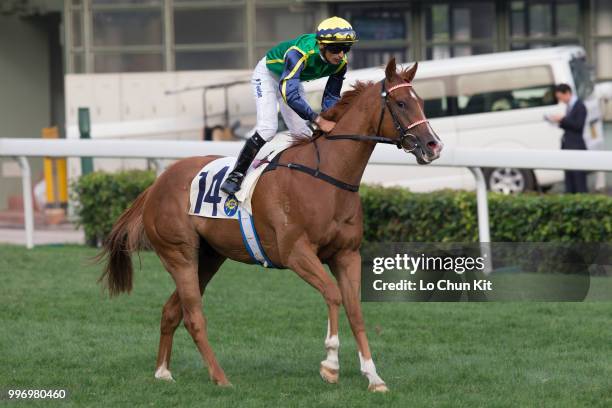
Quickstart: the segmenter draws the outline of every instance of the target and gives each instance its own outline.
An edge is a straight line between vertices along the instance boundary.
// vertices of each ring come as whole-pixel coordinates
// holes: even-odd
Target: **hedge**
[[[95,246],[101,244],[111,230],[114,223],[125,209],[135,200],[138,195],[155,181],[155,173],[151,171],[135,170],[129,170],[116,173],[94,172],[81,177],[72,185],[72,198],[76,205],[75,211],[78,216],[78,225],[83,226],[87,243]]]
[[[362,186],[360,193],[363,205],[365,242],[478,242],[478,225],[475,193],[462,191],[443,191],[431,193],[413,193],[400,188],[386,188],[374,186]],[[489,208],[492,242],[612,242],[612,198],[601,195],[582,195],[526,194],[511,196],[489,193]],[[110,231],[112,225],[121,213],[155,178],[154,172],[133,170],[113,174],[96,172],[83,176],[73,186],[74,198],[77,203],[77,214],[85,231],[87,241],[98,245]]]
[[[364,187],[360,190],[364,213],[364,237],[366,241],[407,242],[478,242],[478,227],[476,197],[473,192],[447,190],[431,193],[413,193],[400,188]],[[492,242],[612,242],[612,198],[604,195],[587,194],[567,195],[533,193],[510,196],[489,192],[489,213]]]

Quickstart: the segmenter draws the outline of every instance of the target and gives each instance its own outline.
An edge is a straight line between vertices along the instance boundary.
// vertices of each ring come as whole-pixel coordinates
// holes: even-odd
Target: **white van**
[[[587,64],[585,51],[580,47],[564,47],[500,53],[421,62],[414,83],[416,92],[424,99],[426,116],[446,146],[492,148],[559,149],[562,130],[544,120],[544,115],[565,112],[565,105],[558,104],[554,96],[554,84],[568,83],[586,104],[589,112],[585,129],[585,140],[589,149],[603,148],[603,133],[598,101],[594,96],[591,71]],[[364,182],[403,186],[415,191],[428,191],[444,188],[474,188],[473,176],[465,169],[423,166],[403,167],[369,165],[363,177]],[[490,190],[510,193],[546,187],[563,179],[563,172],[557,171],[492,168],[484,170]],[[384,76],[384,69],[380,68],[349,70],[343,90],[348,90],[355,81],[380,81]],[[304,83],[308,101],[315,110],[319,107],[326,79]]]

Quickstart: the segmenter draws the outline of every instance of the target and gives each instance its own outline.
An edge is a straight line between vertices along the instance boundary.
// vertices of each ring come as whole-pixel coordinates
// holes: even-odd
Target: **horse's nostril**
[[[427,145],[433,152],[437,152],[438,149],[439,151],[439,145],[438,143],[434,141],[431,141],[427,143]]]

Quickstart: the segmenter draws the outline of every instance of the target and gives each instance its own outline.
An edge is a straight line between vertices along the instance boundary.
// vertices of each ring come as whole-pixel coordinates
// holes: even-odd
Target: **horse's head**
[[[398,140],[398,145],[415,155],[419,164],[428,164],[439,157],[443,144],[426,119],[423,108],[423,100],[417,95],[416,91],[412,85],[412,81],[417,71],[418,63],[405,70],[397,72],[395,58],[392,58],[387,65],[385,71],[385,78],[382,82],[381,97],[382,111],[378,125],[378,132],[383,136]],[[390,114],[384,115],[385,110],[389,110]]]

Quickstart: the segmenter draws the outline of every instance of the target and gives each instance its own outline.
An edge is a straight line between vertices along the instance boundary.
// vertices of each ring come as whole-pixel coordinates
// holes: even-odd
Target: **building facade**
[[[477,0],[431,1],[419,0],[385,1],[246,0],[69,0],[65,6],[66,69],[70,73],[195,70],[253,67],[266,50],[280,41],[313,30],[319,20],[330,15],[338,15],[351,21],[362,39],[351,55],[351,65],[356,68],[375,66],[395,55],[402,62],[570,44],[579,44],[585,47],[595,67],[597,80],[612,80],[612,2],[608,0]]]
[[[39,137],[43,127],[58,126],[61,132],[65,122],[64,101],[64,74],[79,73],[162,72],[221,69],[250,69],[277,42],[314,30],[319,20],[332,15],[342,16],[352,22],[362,38],[349,57],[352,69],[382,65],[392,56],[403,62],[569,44],[579,44],[586,48],[597,81],[612,81],[612,0],[425,0],[382,1],[328,0],[0,0],[0,77],[4,81],[0,98],[0,137]],[[7,197],[20,192],[19,168],[14,161],[0,158],[0,210],[7,207]],[[31,159],[34,182],[42,177],[42,161]]]

